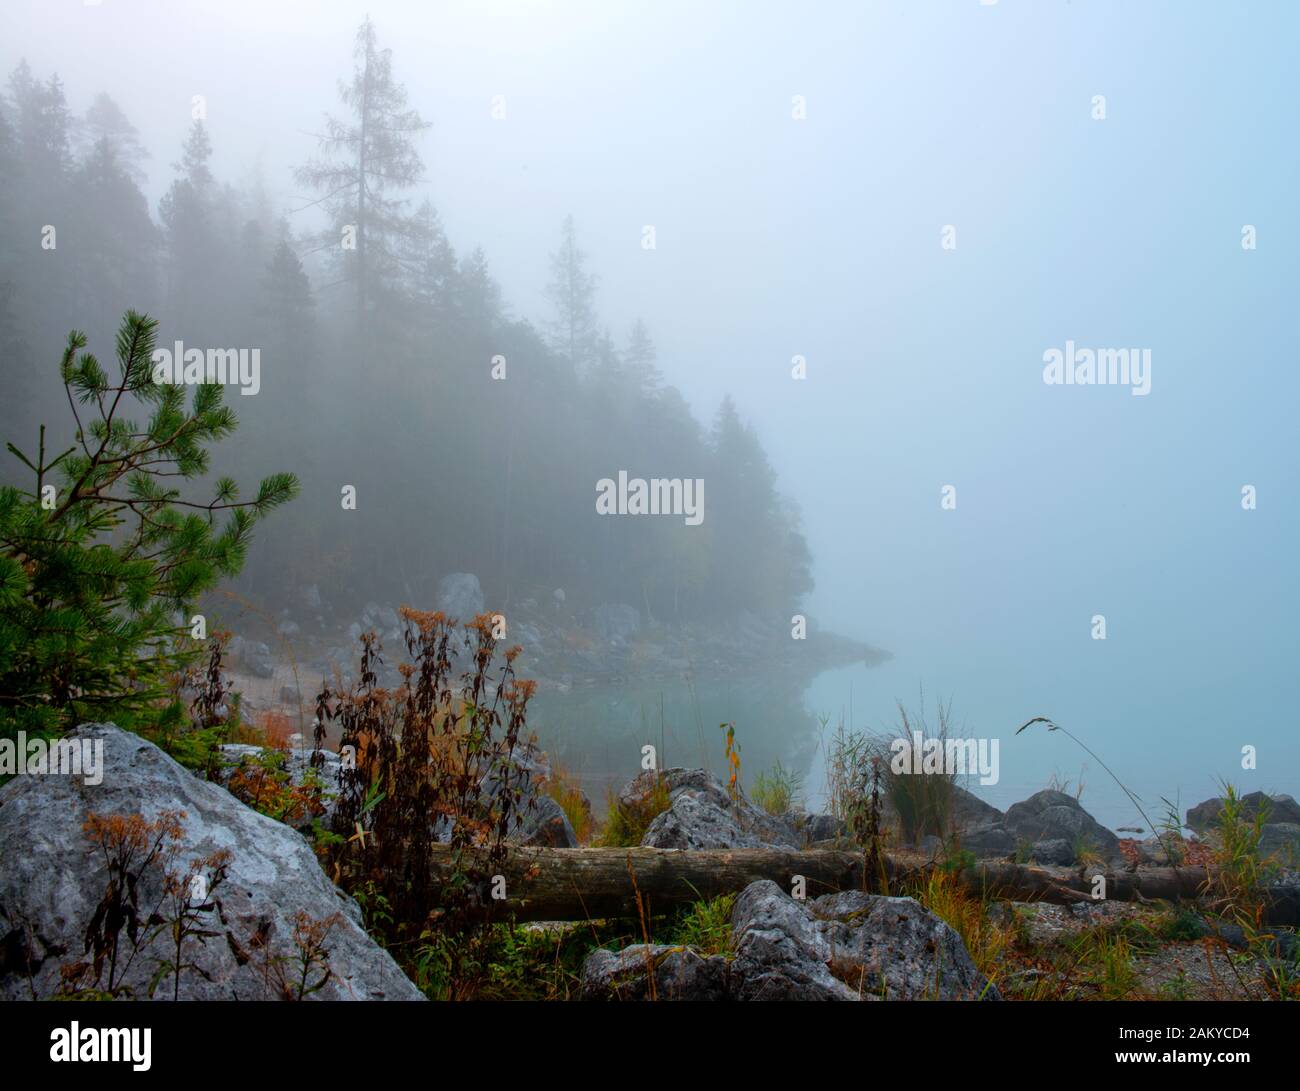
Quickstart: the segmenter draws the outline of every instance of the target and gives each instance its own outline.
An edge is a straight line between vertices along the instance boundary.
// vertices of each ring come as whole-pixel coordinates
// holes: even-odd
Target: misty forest
[[[0,993],[9,999],[1052,1000],[1300,999],[1300,810],[1281,770],[1260,781],[1215,757],[1196,776],[1129,750],[1134,732],[1098,733],[1026,675],[1039,663],[931,608],[950,578],[996,585],[1025,640],[1066,661],[1025,619],[1058,604],[932,554],[935,524],[863,516],[857,484],[925,460],[930,438],[893,439],[872,464],[836,448],[889,416],[831,417],[792,472],[776,409],[737,386],[705,401],[680,356],[684,335],[657,305],[642,315],[580,200],[524,237],[550,239],[523,267],[448,229],[459,208],[434,201],[441,179],[474,169],[429,152],[445,104],[412,91],[422,59],[383,18],[364,17],[328,48],[338,95],[318,103],[309,151],[281,177],[255,161],[197,94],[169,144],[145,138],[114,85],[77,94],[14,43],[0,105],[0,703]],[[917,647],[913,624],[952,634],[982,681],[956,693]],[[962,515],[987,494],[926,484],[927,519]],[[1058,534],[1046,519],[1013,511],[998,549],[1017,565],[1023,536]],[[774,355],[787,387],[807,379],[809,363],[781,346]],[[865,329],[885,306],[867,295],[842,310]],[[654,255],[656,228],[636,224],[629,244]],[[887,619],[911,595],[923,602],[902,626]],[[952,438],[960,466],[979,441]]]

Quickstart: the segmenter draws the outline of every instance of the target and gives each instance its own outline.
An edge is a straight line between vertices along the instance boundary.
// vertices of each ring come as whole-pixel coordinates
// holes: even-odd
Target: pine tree
[[[160,241],[158,232],[150,216],[147,201],[110,139],[102,136],[78,166],[70,179],[71,206],[70,221],[74,229],[75,246],[69,247],[68,260],[75,279],[75,306],[87,319],[88,328],[102,336],[113,329],[127,299],[153,297],[155,263]]]
[[[777,605],[782,548],[773,545],[777,535],[775,476],[755,432],[741,418],[731,397],[726,395],[720,405],[713,424],[710,439],[711,456],[709,472],[705,476],[708,483],[708,520],[712,520],[713,574],[711,593],[717,596],[719,608],[733,612],[767,598],[767,605]]]
[[[444,331],[456,314],[459,302],[459,274],[455,251],[447,237],[437,210],[426,199],[416,212],[417,233],[404,241],[404,265],[407,269],[411,295],[422,315],[434,331]]]
[[[354,286],[358,321],[363,321],[373,299],[391,285],[400,272],[402,244],[419,235],[420,223],[405,213],[406,199],[392,195],[415,185],[424,168],[412,138],[429,127],[407,103],[406,89],[393,78],[391,50],[379,48],[374,24],[367,18],[357,33],[354,52],[355,68],[351,84],[340,86],[340,98],[352,115],[347,121],[328,116],[320,145],[324,158],[311,161],[296,172],[299,181],[318,191],[331,219],[331,229],[324,242],[342,257],[344,279]],[[355,250],[343,250],[341,241],[347,228],[355,229]]]
[[[657,352],[643,321],[638,318],[632,328],[627,346],[623,354],[624,367],[638,394],[647,398],[657,395],[662,385],[663,377],[657,366]]]
[[[555,308],[555,318],[549,325],[551,344],[554,350],[565,358],[576,371],[581,372],[592,357],[597,337],[597,320],[594,303],[597,278],[585,270],[586,254],[577,247],[575,219],[569,214],[562,225],[560,250],[551,255],[551,281],[546,291]]]
[[[487,258],[481,247],[477,247],[461,263],[458,280],[458,295],[460,312],[468,326],[489,335],[501,313],[501,295],[499,286],[490,274]]]
[[[157,323],[128,311],[117,336],[118,379],[112,382],[94,356],[83,352],[87,338],[75,330],[69,337],[59,368],[76,424],[73,441],[53,457],[42,425],[35,449],[28,455],[11,442],[6,446],[30,474],[28,488],[0,487],[0,728],[54,729],[94,716],[138,717],[164,698],[166,677],[192,656],[188,618],[199,596],[241,569],[255,522],[298,492],[297,478],[285,472],[263,479],[255,498],[240,502],[234,480],[217,478],[210,502],[187,501],[173,482],[204,477],[210,466],[206,445],[232,434],[237,424],[218,384],[197,385],[187,408],[185,387],[153,381],[152,356]],[[140,424],[125,416],[134,406],[150,412]]]
[[[72,167],[70,147],[70,116],[58,76],[38,81],[25,60],[14,71],[9,82],[13,138],[18,164],[12,198],[13,223],[19,235],[10,245],[0,246],[0,252],[11,249],[24,257],[19,275],[13,277],[17,290],[17,313],[30,317],[29,333],[36,341],[64,330],[74,291],[65,258],[75,243],[69,233],[71,210],[67,185]],[[54,231],[48,238],[55,248],[44,250],[47,228]]]
[[[21,155],[29,176],[43,180],[46,186],[65,178],[71,164],[70,137],[71,120],[61,82],[56,75],[43,83],[35,78],[27,62],[22,60],[10,78],[10,95],[14,108]]]
[[[79,147],[83,158],[92,153],[100,141],[106,141],[112,149],[117,161],[137,186],[143,185],[146,177],[142,163],[151,156],[140,140],[138,131],[110,96],[100,92],[75,127],[80,142]]]
[[[221,265],[215,219],[215,181],[209,165],[212,146],[205,124],[196,119],[192,124],[182,151],[181,161],[172,166],[179,173],[160,203],[160,218],[165,229],[167,254],[167,302],[171,313],[184,335],[192,338],[203,333],[195,325],[210,307],[216,295]]]
[[[305,361],[314,349],[314,300],[309,280],[293,247],[287,237],[282,239],[274,251],[261,281],[261,299],[257,312],[271,359]]]

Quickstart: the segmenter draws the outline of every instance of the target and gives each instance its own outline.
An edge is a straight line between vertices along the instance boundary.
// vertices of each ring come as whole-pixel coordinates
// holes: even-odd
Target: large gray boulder
[[[214,936],[187,939],[182,961],[197,964],[180,975],[180,997],[186,999],[274,999],[294,994],[300,954],[311,947],[302,929],[324,929],[319,960],[309,974],[312,984],[329,972],[323,986],[308,995],[315,999],[422,999],[422,994],[362,928],[359,907],[330,882],[305,839],[295,830],[247,808],[221,786],[195,777],[149,741],[107,724],[85,724],[69,737],[103,745],[103,781],[94,785],[75,775],[19,775],[0,791],[0,925],[0,998],[50,997],[60,989],[61,968],[88,960],[83,939],[109,882],[103,855],[82,830],[90,814],[157,821],[165,811],[181,811],[179,841],[163,841],[167,859],[145,868],[137,881],[142,924],[138,950],[124,932],[120,936],[119,983],[135,997],[145,997],[162,961],[172,959],[169,927],[143,924],[158,905],[166,922],[165,873],[183,877],[192,862],[224,849],[230,854],[226,878],[199,905],[198,924]],[[175,978],[163,970],[157,998],[172,998]]]
[[[1006,811],[1005,826],[1019,844],[1062,840],[1074,850],[1091,849],[1107,860],[1121,856],[1118,838],[1114,833],[1102,826],[1086,812],[1074,797],[1053,789],[1044,789],[1022,802],[1014,804]]]
[[[996,990],[977,969],[959,936],[951,927],[911,898],[885,897],[854,891],[825,895],[810,903],[797,901],[769,879],[749,885],[738,898],[733,913],[730,995],[737,1000],[819,1000],[1000,999]]]
[[[641,842],[643,846],[674,849],[781,848],[800,848],[803,842],[802,836],[782,817],[770,815],[748,801],[741,792],[733,799],[721,781],[706,770],[675,768],[662,772],[669,798],[669,807],[652,820]],[[626,785],[619,797],[624,804],[641,801],[649,794],[656,774],[648,771]]]
[[[448,616],[464,622],[471,621],[475,616],[484,612],[484,596],[477,576],[469,573],[451,573],[441,578],[436,589],[435,599],[436,609]]]
[[[957,785],[953,785],[952,793],[951,824],[955,830],[974,828],[1002,822],[1005,817],[1001,811],[986,802],[973,793]]]

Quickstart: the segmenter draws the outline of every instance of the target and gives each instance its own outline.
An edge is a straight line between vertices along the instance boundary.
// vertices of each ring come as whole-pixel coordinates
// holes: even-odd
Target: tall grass
[[[781,815],[795,809],[802,794],[802,775],[795,771],[786,769],[778,759],[772,769],[760,773],[751,787],[749,795],[751,801],[767,813],[773,815]]]
[[[992,984],[996,985],[1007,964],[1006,957],[1015,940],[1015,929],[1011,926],[994,922],[989,916],[990,900],[971,892],[961,881],[955,870],[935,867],[905,885],[903,891],[943,920],[960,936],[976,966]]]
[[[614,788],[606,789],[607,813],[602,829],[596,839],[597,844],[609,847],[631,847],[639,845],[652,821],[670,806],[667,784],[662,775],[656,774],[651,780],[649,790],[642,796],[633,798],[625,803]]]
[[[596,826],[590,804],[577,779],[557,763],[553,763],[551,773],[542,786],[545,793],[558,803],[572,826],[579,843],[584,844],[590,841]]]
[[[873,776],[879,776],[885,805],[903,842],[914,842],[926,835],[945,837],[951,832],[956,773],[896,770],[894,744],[900,738],[911,748],[914,731],[920,733],[924,743],[936,743],[943,749],[950,735],[951,706],[939,705],[934,729],[927,721],[924,706],[914,712],[899,702],[899,723],[892,732],[872,733],[847,730],[841,721],[830,740],[826,752],[826,796],[831,813],[852,825],[855,817],[863,814]]]

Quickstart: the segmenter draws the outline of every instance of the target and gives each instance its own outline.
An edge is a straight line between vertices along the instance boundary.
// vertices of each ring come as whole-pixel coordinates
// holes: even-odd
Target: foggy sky
[[[786,492],[800,502],[815,562],[811,614],[895,653],[886,685],[863,701],[871,717],[924,684],[985,731],[1036,713],[1112,735],[1121,760],[1139,766],[1182,746],[1193,755],[1175,766],[1231,775],[1244,732],[1259,729],[1278,761],[1255,788],[1283,784],[1300,756],[1289,692],[1297,644],[1296,370],[1292,340],[1299,231],[1295,126],[1300,21],[1294,6],[964,0],[883,4],[306,2],[5,0],[0,58],[6,73],[25,55],[39,76],[57,70],[77,114],[102,90],[114,96],[153,153],[146,190],[156,210],[190,120],[190,96],[206,94],[217,178],[245,183],[258,172],[277,207],[305,203],[290,171],[313,152],[323,112],[338,111],[336,81],[350,73],[354,28],[369,11],[414,106],[434,125],[421,144],[430,196],[460,253],[482,244],[514,314],[542,319],[548,256],[570,211],[600,283],[599,308],[618,338],[641,316],[658,342],[662,369],[706,419],[726,391],[757,426]],[[1042,353],[1066,343],[1152,349],[1152,393],[1043,385]],[[1108,641],[1089,639],[1089,617],[1107,614]],[[1258,486],[1259,511],[1241,511],[1239,488]],[[1241,225],[1258,225],[1259,250],[1241,250]],[[940,511],[942,485],[958,487],[958,510]],[[808,358],[808,381],[790,379],[792,355]],[[940,229],[956,226],[957,250],[940,249]],[[507,119],[490,118],[491,96],[505,95]],[[642,226],[655,225],[657,250],[640,248]],[[807,120],[791,119],[792,96],[805,96]],[[1097,94],[1108,99],[1104,122],[1089,116]]]

